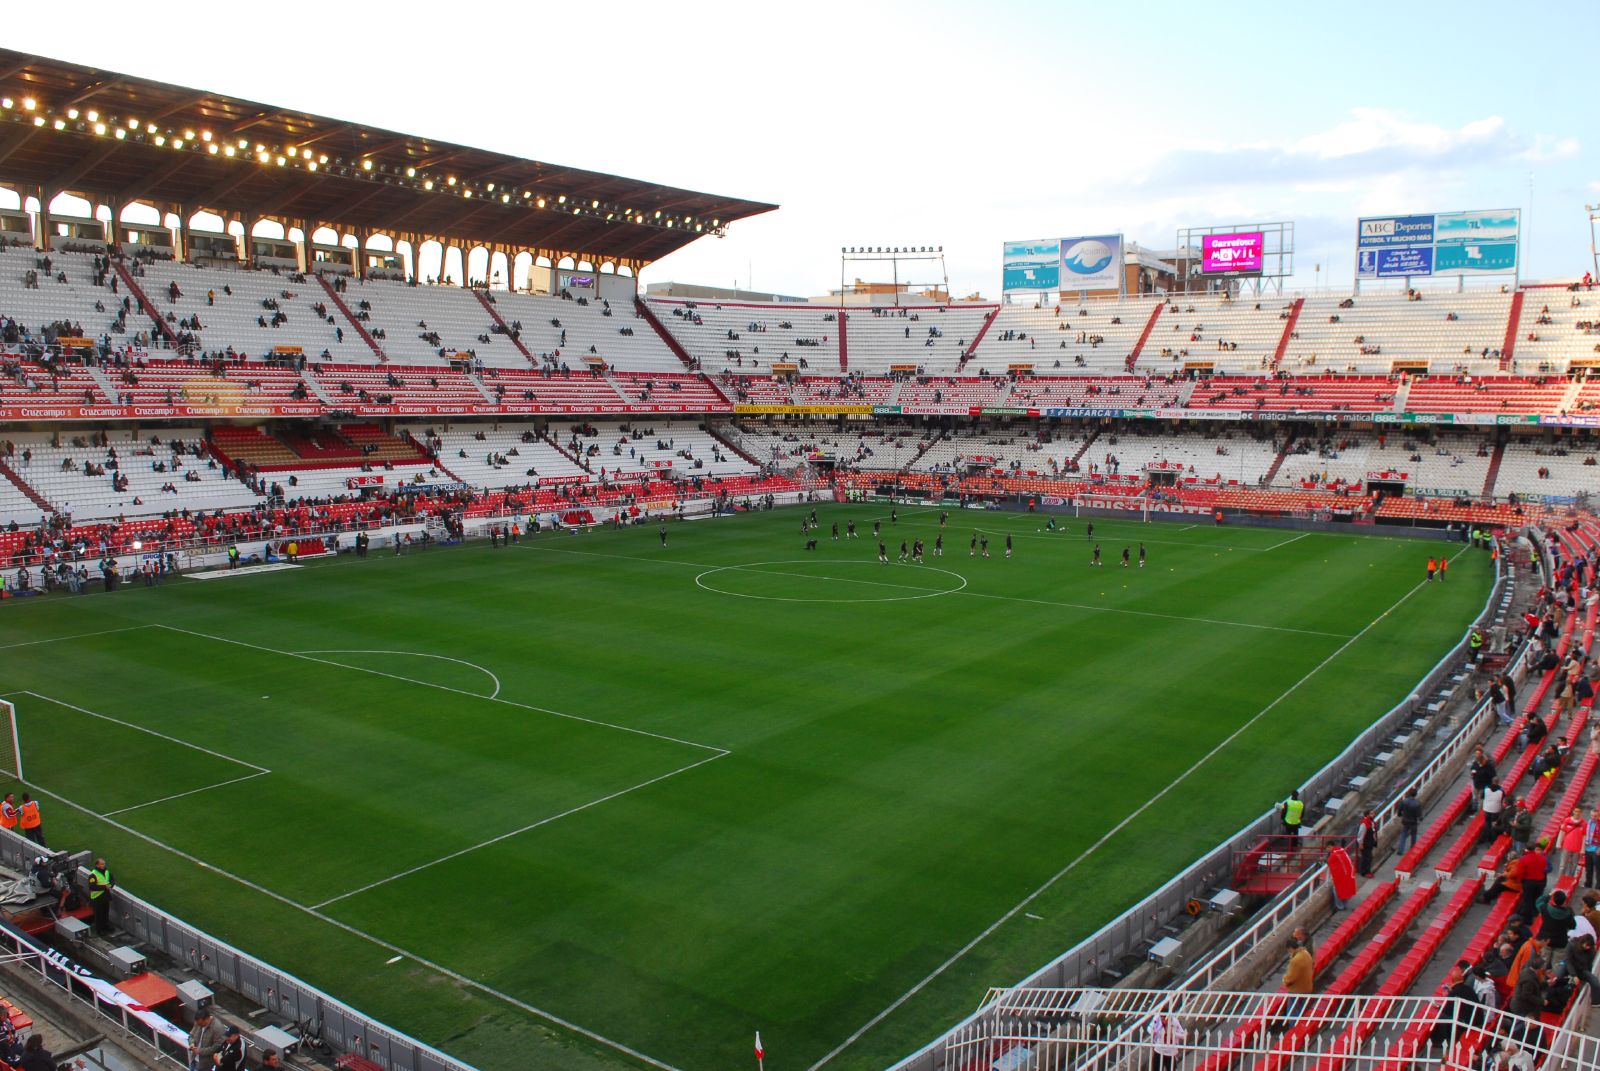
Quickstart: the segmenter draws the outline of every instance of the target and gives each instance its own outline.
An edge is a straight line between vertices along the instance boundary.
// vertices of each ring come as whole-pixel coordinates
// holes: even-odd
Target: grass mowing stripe
[[[496,697],[492,697],[437,683],[315,657],[309,654],[288,651],[164,624],[150,626],[197,637],[239,646],[405,682],[551,715],[557,717],[654,738],[705,750],[727,754],[727,749],[637,728]]]
[[[67,798],[37,785],[32,785],[33,790],[91,818],[107,824],[130,836],[277,902],[301,912],[389,952],[405,957],[462,985],[486,994],[605,1047],[663,1071],[680,1071],[676,1067],[508,994],[488,986],[463,974],[416,954],[405,948],[359,929],[312,907],[297,902],[271,889],[212,864],[105,815],[101,815]]]
[[[245,782],[267,775],[270,771],[262,770],[250,774],[213,784],[105,812],[100,817],[107,818],[127,813],[136,810]]]
[[[0,645],[0,650],[6,650],[101,636],[155,627],[149,623],[121,628],[103,630],[22,642],[4,645]]]
[[[712,572],[731,571],[748,571],[777,576],[784,576],[904,589],[928,593],[927,597],[958,594],[987,599],[1162,619],[1201,624],[1320,636],[1341,639],[1349,638],[1347,634],[1237,621],[1169,614],[1159,612],[977,592],[965,586],[950,592],[890,582],[799,574],[759,568],[763,565],[780,563],[755,563],[715,566],[678,560],[614,554],[530,545],[529,549],[557,553],[675,565],[705,569]],[[819,564],[829,560],[819,558]]]
[[[1014,918],[1134,821],[1151,808],[1357,642],[1396,609],[1425,587],[1427,580],[1418,583],[1326,658],[1192,764],[1168,784],[1131,812],[1015,906],[981,932],[916,984],[810,1067],[807,1071],[817,1071],[847,1050],[877,1025],[959,961],[1007,922]],[[1468,549],[1464,546],[1451,559],[1458,557]]]
[[[417,865],[312,905],[313,909],[318,910],[382,886],[499,843],[655,784],[727,756],[729,752],[711,755],[679,768],[597,799],[591,800],[563,811],[424,863]]]
[[[156,730],[107,715],[34,691],[24,690],[10,694],[28,695],[62,707],[182,746],[250,769],[259,774],[271,773],[269,768],[228,755]]]

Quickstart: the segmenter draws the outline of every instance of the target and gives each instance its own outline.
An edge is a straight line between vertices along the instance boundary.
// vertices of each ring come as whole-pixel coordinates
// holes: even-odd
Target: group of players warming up
[[[901,564],[923,564],[928,553],[924,539],[901,540],[897,562]],[[816,551],[819,539],[813,533],[821,528],[814,508],[801,522],[806,551]],[[974,530],[969,541],[969,557],[990,558],[988,533]],[[890,547],[883,537],[881,520],[874,520],[872,527],[872,536],[878,547],[878,561],[883,564],[891,564]],[[944,534],[949,518],[948,512],[940,511],[939,526],[931,551],[931,557],[944,557]],[[842,536],[837,520],[830,525],[832,541],[859,539],[854,519],[847,519]],[[1094,542],[1094,524],[1088,523],[1085,530],[1086,538],[1092,545],[1091,567],[1103,566],[1101,544]],[[1057,525],[1055,517],[1050,515],[1042,531],[1066,533],[1066,525]],[[1121,552],[1121,567],[1131,567],[1132,547],[1124,546]],[[1138,544],[1138,568],[1144,568],[1147,562],[1147,550],[1143,542]],[[1014,552],[1013,536],[1007,533],[1004,540],[1005,558],[1010,559]],[[891,509],[889,520],[891,527],[898,525],[898,509]]]

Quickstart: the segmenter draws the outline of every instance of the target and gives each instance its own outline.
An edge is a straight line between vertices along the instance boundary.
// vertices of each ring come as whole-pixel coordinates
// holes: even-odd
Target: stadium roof
[[[644,264],[738,220],[775,209],[776,205],[697,192],[511,156],[12,51],[0,50],[0,181],[57,192],[91,193],[114,205],[138,201],[288,220],[455,239],[462,243],[493,245]]]

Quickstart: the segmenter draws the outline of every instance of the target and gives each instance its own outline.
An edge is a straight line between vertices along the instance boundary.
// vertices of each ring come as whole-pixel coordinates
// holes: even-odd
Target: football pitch
[[[0,691],[17,704],[26,776],[42,802],[50,845],[106,854],[122,886],[409,1033],[490,1071],[548,1067],[615,1071],[650,1061],[691,1071],[752,1066],[756,1030],[777,1070],[885,1067],[973,1008],[988,986],[1011,983],[1076,942],[1297,786],[1407,692],[1482,609],[1492,575],[1488,554],[1454,545],[1448,584],[1422,582],[1432,542],[1194,524],[1095,520],[1105,565],[1093,568],[1082,519],[1053,534],[1033,515],[951,510],[943,557],[932,557],[937,509],[821,505],[818,550],[805,551],[799,509],[669,525],[665,547],[655,526],[323,562],[269,574],[8,603],[0,613]],[[878,564],[874,520],[897,559],[901,540],[927,540],[926,564]],[[968,554],[973,532],[989,535],[989,559]],[[830,538],[851,517],[861,538]]]

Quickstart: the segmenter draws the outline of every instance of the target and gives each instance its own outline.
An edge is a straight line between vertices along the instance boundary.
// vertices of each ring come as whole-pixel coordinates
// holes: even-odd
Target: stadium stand
[[[279,347],[298,347],[305,357],[352,363],[370,363],[377,360],[366,344],[330,304],[317,281],[293,273],[201,268],[174,261],[157,259],[138,262],[140,287],[173,328],[192,336],[203,351],[231,350],[259,358]]]
[[[646,299],[661,323],[673,334],[705,371],[713,373],[769,372],[775,364],[792,364],[803,374],[831,375],[844,370],[840,360],[838,310],[821,306],[736,304]]]
[[[35,335],[45,334],[47,326],[65,322],[83,330],[82,338],[109,335],[136,337],[149,324],[136,314],[124,318],[120,313],[125,295],[95,281],[94,256],[88,253],[58,250],[47,254],[27,248],[0,247],[0,319],[11,318]],[[118,328],[120,322],[127,330]]]
[[[1316,296],[1306,298],[1282,362],[1283,369],[1295,374],[1326,372],[1385,376],[1398,366],[1421,367],[1438,374],[1483,374],[1498,371],[1511,300],[1508,292],[1479,290],[1456,293],[1419,293],[1414,300],[1403,293],[1380,293],[1346,297]]]
[[[1600,300],[1592,289],[1552,287],[1530,287],[1523,290],[1524,300],[1515,340],[1513,371],[1522,374],[1559,374],[1571,370],[1582,361],[1592,368],[1600,359]]]
[[[491,296],[497,311],[539,363],[581,369],[589,356],[599,357],[613,371],[676,375],[685,372],[684,364],[667,347],[645,319],[629,307],[602,302],[591,303],[575,299],[497,291]]]
[[[1002,375],[1012,364],[1029,364],[1035,376],[1084,374],[1121,375],[1129,371],[1131,358],[1152,319],[1164,306],[1159,299],[1142,297],[1087,302],[1077,305],[1002,305],[969,363],[968,367]]]
[[[955,375],[987,319],[996,313],[995,305],[947,306],[911,305],[900,307],[850,308],[846,313],[849,370],[867,375],[886,375],[912,365],[923,375]]]

